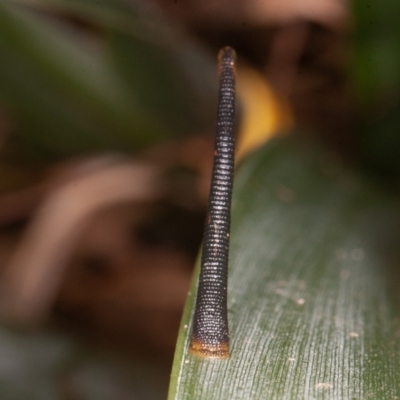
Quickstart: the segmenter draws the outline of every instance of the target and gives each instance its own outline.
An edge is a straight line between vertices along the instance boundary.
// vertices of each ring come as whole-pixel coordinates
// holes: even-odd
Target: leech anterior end
[[[225,47],[219,51],[218,59],[219,79],[219,92],[216,131],[214,160],[210,192],[205,227],[199,284],[193,321],[192,336],[189,351],[198,357],[225,359],[229,357],[229,337],[227,307],[227,280],[228,266],[231,198],[233,183],[234,161],[235,105],[235,85],[236,53],[231,47]]]

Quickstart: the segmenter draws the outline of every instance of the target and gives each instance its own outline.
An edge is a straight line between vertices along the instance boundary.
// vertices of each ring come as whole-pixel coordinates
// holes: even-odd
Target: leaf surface
[[[196,274],[185,309],[173,367],[169,399],[367,399],[394,399],[400,396],[399,304],[394,295],[398,283],[399,245],[399,203],[357,174],[345,168],[323,149],[293,137],[272,142],[246,160],[240,168],[234,189],[229,275],[228,301],[232,356],[228,361],[199,359],[188,353],[192,314],[197,284]]]

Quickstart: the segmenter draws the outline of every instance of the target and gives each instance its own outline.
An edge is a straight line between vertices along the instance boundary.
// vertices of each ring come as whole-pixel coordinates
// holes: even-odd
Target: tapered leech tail
[[[192,354],[205,358],[229,358],[229,336],[227,310],[227,282],[230,224],[231,197],[233,184],[234,158],[235,108],[235,85],[236,55],[234,50],[228,46],[220,50],[218,57],[219,75],[219,93],[217,119],[214,160],[211,185],[204,234],[200,276],[193,323],[191,342],[189,350]]]

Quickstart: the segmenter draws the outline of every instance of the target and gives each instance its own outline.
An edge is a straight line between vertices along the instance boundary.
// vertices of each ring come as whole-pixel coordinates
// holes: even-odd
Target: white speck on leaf
[[[329,389],[333,386],[329,383],[325,383],[321,382],[322,383],[317,383],[315,386],[316,389],[321,389],[326,390],[324,389]]]

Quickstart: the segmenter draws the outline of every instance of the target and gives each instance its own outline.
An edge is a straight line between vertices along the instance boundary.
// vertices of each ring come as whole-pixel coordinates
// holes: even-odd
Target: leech
[[[191,342],[189,349],[190,353],[203,358],[211,358],[224,359],[229,357],[229,337],[227,307],[227,283],[231,198],[233,183],[234,161],[235,102],[235,87],[236,53],[231,47],[225,47],[220,50],[218,57],[219,77],[219,92],[215,146],[213,170],[206,219],[198,290],[194,315]]]

